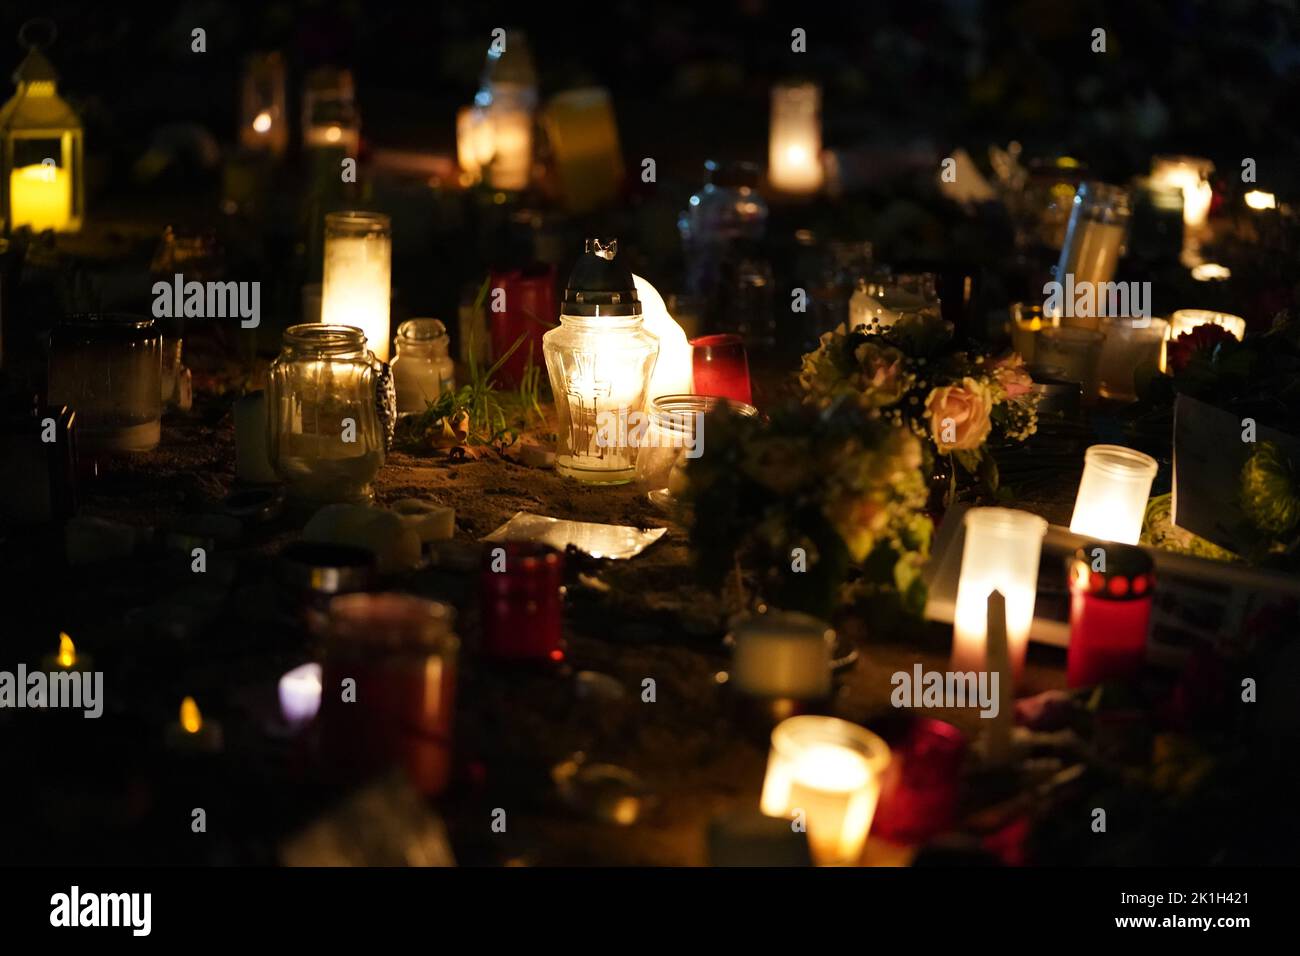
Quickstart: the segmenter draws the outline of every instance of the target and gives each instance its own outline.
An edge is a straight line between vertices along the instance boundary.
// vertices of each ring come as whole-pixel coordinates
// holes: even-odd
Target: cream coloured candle
[[[889,748],[878,736],[857,725],[833,717],[801,716],[785,720],[774,729],[760,807],[767,816],[789,817],[806,828],[813,860],[819,865],[852,865],[859,862],[879,797],[882,778],[891,758]]]
[[[772,88],[769,142],[769,180],[774,189],[793,194],[811,194],[819,191],[823,183],[823,171],[821,158],[822,136],[820,107],[821,89],[816,83],[806,82],[778,84]]]
[[[346,211],[326,214],[323,276],[322,281],[322,323],[329,325],[344,325],[362,329],[371,352],[382,361],[388,361],[390,352],[391,244],[391,224],[388,216],[371,212]]]
[[[831,689],[831,640],[834,634],[829,624],[811,616],[793,612],[772,611],[736,622],[732,634],[734,642],[730,684],[741,692],[752,696],[768,698],[820,699],[829,696]]]
[[[1183,198],[1184,224],[1189,227],[1198,228],[1206,223],[1214,192],[1208,178],[1215,168],[1209,159],[1184,156],[1160,156],[1153,160],[1151,178],[1155,185],[1173,187],[1182,190]]]
[[[72,181],[68,171],[51,163],[44,163],[15,168],[10,175],[10,204],[13,228],[28,226],[36,233],[46,230],[65,231],[71,222],[72,197]]]
[[[962,672],[986,670],[988,597],[996,589],[1005,599],[1008,654],[1014,676],[1018,680],[1022,671],[1034,615],[1041,544],[1047,529],[1046,520],[1027,512],[1001,508],[973,508],[966,515],[963,554],[955,612],[951,670]]]
[[[1070,527],[1071,532],[1089,537],[1132,545],[1138,543],[1151,486],[1158,469],[1156,460],[1136,450],[1116,445],[1095,445],[1088,448]]]

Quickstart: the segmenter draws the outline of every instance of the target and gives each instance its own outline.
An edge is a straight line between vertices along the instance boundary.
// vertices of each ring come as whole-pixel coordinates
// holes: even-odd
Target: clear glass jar
[[[158,447],[162,409],[161,390],[161,339],[152,318],[118,314],[78,314],[54,327],[49,362],[48,399],[50,405],[67,405],[75,410],[79,449],[84,452],[123,453],[148,451]]]
[[[861,280],[849,302],[849,329],[876,324],[881,328],[889,328],[904,317],[914,316],[938,319],[942,313],[942,304],[937,293],[937,276],[932,273],[898,274],[883,279]]]
[[[643,326],[642,310],[630,270],[617,257],[617,241],[590,240],[570,279],[560,315],[560,325],[543,336],[543,350],[558,414],[557,472],[590,483],[627,483],[635,478],[636,447],[628,438],[630,414],[645,411],[650,378],[659,352],[659,340]]]
[[[1131,212],[1129,192],[1121,187],[1098,182],[1085,182],[1077,189],[1064,243],[1054,277],[1066,290],[1062,300],[1071,304],[1074,300],[1073,289],[1085,282],[1096,284],[1112,281],[1124,249]],[[1096,317],[1078,319],[1067,315],[1064,323],[1096,328]]]
[[[304,324],[292,326],[284,332],[282,350],[271,366],[268,388],[269,445],[272,463],[293,497],[313,503],[368,501],[373,497],[372,481],[384,462],[384,435],[375,400],[383,375],[383,366],[366,347],[366,338],[359,328],[338,325]]]
[[[445,326],[440,320],[431,318],[415,318],[402,323],[398,328],[395,342],[397,354],[391,365],[394,378],[398,413],[421,412],[442,393],[454,390],[454,364],[449,355],[449,340]]]
[[[655,504],[670,505],[686,488],[685,468],[688,460],[702,456],[704,452],[703,418],[724,399],[703,395],[667,395],[653,399],[649,424],[640,440],[636,462],[637,481],[648,490],[651,499]],[[757,415],[757,409],[749,404],[730,402],[730,411],[748,417]]]

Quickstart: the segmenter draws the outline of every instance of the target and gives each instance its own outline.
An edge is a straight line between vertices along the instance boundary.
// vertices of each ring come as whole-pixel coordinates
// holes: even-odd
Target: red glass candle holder
[[[516,662],[557,662],[563,660],[562,617],[564,555],[551,547],[528,542],[506,542],[492,545],[486,551],[480,574],[480,604],[484,653],[495,660]]]
[[[397,765],[404,767],[418,791],[432,797],[444,792],[450,777],[453,721],[459,641],[452,631],[455,611],[447,605],[409,595],[356,593],[332,599],[325,624],[326,650],[322,676],[321,743],[326,761],[340,778],[351,780]],[[355,695],[344,695],[346,679],[355,680]]]
[[[899,843],[922,843],[952,826],[958,802],[960,773],[966,750],[966,739],[960,730],[951,724],[931,718],[909,717],[891,732],[885,730],[884,735],[891,748],[893,759],[886,773],[871,833]]]
[[[1067,682],[1070,687],[1092,686],[1102,682],[1129,680],[1135,677],[1144,663],[1155,582],[1152,559],[1141,548],[1109,542],[1085,544],[1069,562],[1069,583],[1071,595],[1071,631],[1067,661]]]
[[[747,404],[752,404],[752,393],[746,353],[742,338],[734,334],[715,334],[692,339],[694,390],[696,394],[724,398]]]
[[[556,276],[553,266],[534,266],[503,272],[492,272],[490,276],[487,310],[493,361],[505,355],[523,335],[523,340],[494,376],[501,385],[515,386],[521,382],[530,357],[534,366],[544,368],[542,336],[558,324],[559,307],[556,292]],[[497,300],[504,309],[499,312],[492,310]],[[496,289],[502,289],[502,296],[498,299]]]

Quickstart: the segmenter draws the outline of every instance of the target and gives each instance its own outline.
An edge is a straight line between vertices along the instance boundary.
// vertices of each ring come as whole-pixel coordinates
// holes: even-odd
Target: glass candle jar
[[[686,488],[685,470],[688,461],[704,454],[704,417],[725,399],[704,395],[668,395],[658,397],[652,402],[649,424],[638,442],[636,469],[637,481],[648,490],[652,501],[658,504],[671,504]],[[734,413],[750,417],[757,415],[757,409],[747,404],[732,402],[728,406]]]
[[[955,612],[952,670],[962,672],[987,670],[988,596],[994,590],[1000,591],[1006,602],[1007,645],[1014,678],[1018,681],[1023,668],[1036,603],[1038,570],[1042,540],[1049,526],[1043,518],[1023,511],[1001,508],[972,508],[965,516],[965,536]]]
[[[1087,449],[1083,474],[1080,483],[1070,527],[1072,533],[1133,545],[1138,542],[1151,486],[1158,469],[1156,460],[1136,450],[1116,445],[1094,445]]]
[[[729,684],[742,694],[763,699],[822,700],[831,695],[832,654],[835,632],[827,622],[802,613],[773,610],[736,621],[732,628],[733,649]]]
[[[1057,369],[1065,380],[1076,382],[1081,386],[1085,403],[1094,404],[1099,393],[1098,382],[1098,371],[1105,335],[1100,331],[1063,325],[1059,326],[1042,327],[1037,333],[1034,355],[1035,363]]]
[[[1099,182],[1085,182],[1077,189],[1065,240],[1056,269],[1055,280],[1067,288],[1071,276],[1074,288],[1085,282],[1095,285],[1113,280],[1124,246],[1131,213],[1129,194],[1124,188]],[[1096,317],[1073,317],[1068,308],[1062,322],[1095,329]]]
[[[486,551],[480,574],[480,607],[484,652],[494,659],[513,662],[557,662],[563,660],[562,618],[564,557],[562,553],[543,545],[527,542],[508,542],[493,545]]]
[[[884,774],[891,760],[890,750],[881,738],[860,726],[832,717],[806,715],[789,718],[774,728],[760,806],[764,815],[797,818],[805,822],[812,858],[817,865],[853,865],[859,862],[872,821]]]
[[[1045,317],[1042,306],[1036,303],[1014,302],[1009,306],[1010,324],[1009,328],[1013,349],[1029,364],[1036,362],[1035,354],[1037,333],[1042,329],[1053,324],[1053,320]]]
[[[496,378],[504,386],[513,387],[522,383],[529,365],[540,367],[542,363],[542,344],[545,333],[555,327],[558,310],[556,295],[556,275],[553,265],[535,264],[525,268],[491,272],[488,285],[495,297],[499,288],[503,307],[501,311],[491,310],[487,314],[493,361],[508,356],[498,370]]]
[[[440,320],[429,318],[415,318],[402,323],[398,328],[395,342],[397,354],[392,363],[398,414],[422,412],[443,393],[454,390],[454,364],[449,355],[449,340],[445,326]]]
[[[692,354],[693,387],[699,395],[725,399],[748,406],[753,402],[746,350],[741,336],[729,333],[701,336],[691,342]]]
[[[326,325],[351,326],[361,329],[377,359],[387,362],[390,354],[391,244],[391,224],[388,216],[374,212],[342,211],[327,214],[325,218],[325,238],[321,301],[321,321]]]
[[[338,597],[331,600],[326,623],[320,718],[322,747],[333,772],[348,780],[397,764],[403,766],[417,790],[430,797],[445,791],[450,775],[459,640],[453,631],[454,611],[449,605],[409,595],[392,593],[358,593]],[[343,680],[355,680],[355,697],[343,700]]]
[[[376,392],[384,367],[366,347],[366,338],[360,329],[340,325],[304,324],[290,327],[284,334],[282,350],[271,366],[268,387],[269,448],[272,464],[294,498],[314,503],[368,501],[373,495],[372,482],[384,460],[383,429],[376,406]]]
[[[821,104],[821,88],[815,82],[777,84],[772,90],[769,142],[769,181],[773,188],[786,193],[806,195],[817,192],[823,184]]]
[[[1151,181],[1157,185],[1177,188],[1182,191],[1184,224],[1190,230],[1195,230],[1205,225],[1213,197],[1213,189],[1209,180],[1215,168],[1211,160],[1187,156],[1157,156],[1152,161]]]
[[[286,106],[286,67],[283,55],[278,51],[253,54],[246,60],[243,77],[241,106],[240,144],[246,149],[258,152],[266,152],[278,158],[286,151],[288,144],[288,116]]]
[[[617,196],[623,177],[623,163],[612,101],[608,91],[598,86],[565,91],[554,96],[547,103],[543,117],[543,123],[554,160],[560,191],[567,209],[574,214],[586,213],[607,203]]]
[[[1155,582],[1153,561],[1141,548],[1111,543],[1091,543],[1079,549],[1069,563],[1069,583],[1071,599],[1070,630],[1067,665],[1067,679],[1070,687],[1085,687],[1112,680],[1129,680],[1136,676],[1144,663]]]
[[[69,405],[76,413],[79,449],[83,454],[144,452],[156,448],[160,440],[162,359],[161,341],[153,319],[121,314],[84,314],[73,316],[56,326],[51,337],[48,389],[50,405]]]
[[[1239,341],[1244,338],[1246,327],[1245,319],[1236,315],[1204,309],[1181,309],[1171,313],[1167,337],[1174,339],[1183,334],[1191,331],[1200,325],[1209,324],[1217,325],[1223,328]]]
[[[1134,401],[1137,397],[1136,383],[1141,378],[1155,373],[1160,365],[1161,355],[1169,324],[1160,318],[1119,318],[1105,317],[1100,320],[1105,340],[1102,346],[1098,367],[1098,390],[1102,397],[1123,401]]]
[[[893,757],[885,777],[872,831],[895,842],[920,844],[945,831],[952,823],[958,803],[961,770],[966,751],[966,739],[960,730],[951,724],[931,718],[909,715],[896,737],[885,732]]]
[[[630,443],[626,423],[632,413],[646,410],[649,381],[659,353],[659,340],[644,328],[642,309],[631,272],[617,256],[617,239],[606,242],[590,240],[569,281],[560,315],[561,325],[543,336],[543,350],[558,414],[557,472],[590,483],[625,483],[635,478],[635,446]]]

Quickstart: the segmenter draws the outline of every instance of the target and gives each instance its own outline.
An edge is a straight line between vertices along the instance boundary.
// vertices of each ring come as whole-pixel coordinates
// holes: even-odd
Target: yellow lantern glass
[[[879,797],[883,775],[891,759],[890,750],[881,738],[860,726],[836,718],[812,715],[789,718],[774,728],[760,807],[765,816],[788,817],[805,825],[812,857],[816,865],[855,865],[860,860]]]
[[[39,47],[29,42],[29,52],[14,74],[16,92],[0,110],[0,210],[7,233],[24,227],[37,231],[76,232],[83,224],[83,130],[77,114],[58,94],[56,72]]]
[[[965,515],[965,535],[954,622],[952,670],[960,672],[981,671],[987,669],[987,605],[989,594],[994,590],[1000,591],[1006,600],[1007,644],[1014,677],[1018,679],[1023,667],[1035,608],[1041,544],[1048,525],[1043,518],[1023,511],[1001,508],[973,508]]]
[[[1138,543],[1150,489],[1158,468],[1157,461],[1146,454],[1118,445],[1096,445],[1088,448],[1070,527],[1071,532],[1093,538],[1133,545]]]
[[[816,83],[806,82],[775,85],[772,91],[769,150],[769,180],[772,187],[783,192],[806,195],[817,192],[823,184],[821,115],[820,111],[821,89]]]

